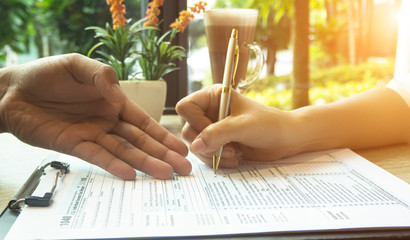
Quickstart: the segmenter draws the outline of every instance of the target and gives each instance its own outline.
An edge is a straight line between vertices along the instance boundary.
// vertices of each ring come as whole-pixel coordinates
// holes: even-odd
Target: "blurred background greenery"
[[[29,58],[35,58],[64,53],[75,52],[86,55],[91,46],[95,44],[94,32],[83,30],[89,26],[105,26],[105,22],[111,22],[111,16],[105,0],[0,0],[0,16],[2,16],[0,22],[0,65],[6,61],[7,49],[22,55],[29,55]],[[140,3],[141,0],[134,0],[127,3],[128,11],[135,12],[135,18],[141,18]]]
[[[308,99],[308,104],[322,104],[332,102],[378,86],[384,86],[393,78],[398,28],[398,18],[401,1],[352,0],[348,1],[334,0],[325,0],[317,1],[309,0],[309,54]],[[292,24],[294,20],[295,2],[291,0],[263,1],[259,0],[217,0],[217,6],[224,7],[256,8],[260,10],[259,22],[255,40],[262,45],[265,51],[266,63],[266,75],[259,80],[255,84],[245,95],[265,104],[287,110],[295,108],[291,100],[295,97],[292,91],[292,82],[294,77],[292,73],[282,75],[274,70],[277,62],[277,53],[282,51],[293,50],[292,41]]]
[[[342,64],[335,66],[322,69],[315,69],[310,72],[310,78],[309,101],[311,105],[328,103],[380,86],[385,86],[392,78],[394,74],[394,61],[391,57],[387,59],[376,59],[367,61],[356,65],[348,64]],[[291,110],[292,108],[291,76],[287,75],[277,76],[273,75],[269,75],[258,80],[252,88],[245,95],[259,102],[285,110]]]
[[[307,12],[309,20],[305,23],[308,30],[307,46],[309,55],[308,62],[308,72],[304,83],[308,98],[306,104],[321,104],[331,102],[374,87],[385,85],[393,76],[397,40],[398,18],[401,0],[316,0],[208,0],[208,8],[224,7],[237,8],[254,8],[260,11],[255,39],[262,47],[265,54],[266,64],[263,75],[249,91],[245,94],[260,102],[283,109],[296,108],[291,99],[297,98],[292,90],[295,83],[295,72],[299,70],[292,63],[299,55],[293,42],[299,30],[295,28],[295,10]],[[103,26],[112,20],[105,0],[0,0],[0,67],[14,61],[12,57],[19,56],[15,63],[22,63],[40,57],[70,52],[85,54],[94,43],[93,32],[83,30],[88,26]],[[206,48],[206,40],[200,16],[189,26],[190,53],[187,61],[190,65],[189,78],[193,81],[198,81],[201,87],[211,84],[209,66],[204,73],[196,74],[195,65],[204,65],[204,57],[192,64],[189,59],[196,54],[208,54],[200,50]],[[138,19],[145,15],[146,0],[125,0],[128,18]],[[304,9],[297,9],[295,2],[307,1],[308,7]],[[188,5],[196,1],[188,0]]]

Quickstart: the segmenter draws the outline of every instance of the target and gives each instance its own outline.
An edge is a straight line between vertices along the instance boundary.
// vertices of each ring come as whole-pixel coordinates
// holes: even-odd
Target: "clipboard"
[[[42,207],[49,207],[52,203],[52,197],[57,186],[63,177],[70,172],[70,164],[64,162],[51,160],[55,158],[55,154],[53,154],[47,158],[37,167],[35,169],[19,190],[9,202],[7,206],[0,215],[0,239],[4,239],[13,224],[22,210],[24,205]],[[50,184],[49,189],[39,196],[33,194],[44,178],[48,174],[54,175],[52,184]],[[55,174],[47,173],[48,169],[54,169],[58,171]]]
[[[264,233],[233,235],[203,236],[198,236],[194,237],[190,236],[186,237],[169,237],[165,239],[243,239],[284,239],[282,238],[291,239],[347,239],[372,239],[376,238],[391,239],[410,237],[410,229],[374,229],[370,230],[360,229],[352,229],[350,230],[345,230],[337,231],[333,230],[321,231],[310,231],[288,232]],[[19,215],[19,211],[13,211],[7,207],[0,216],[0,239],[4,238]],[[47,170],[52,168],[49,160],[58,159],[58,156],[51,157],[50,156],[37,167],[27,181],[34,182],[32,176]],[[18,199],[17,195],[22,193],[24,188],[27,188],[25,183],[13,199],[14,200]],[[137,238],[140,239],[164,239],[163,237],[155,238],[149,237],[151,238]],[[69,166],[67,166],[66,174],[70,171]],[[53,207],[52,202],[49,207]],[[51,176],[55,177],[54,172]],[[49,185],[53,190],[53,186]]]

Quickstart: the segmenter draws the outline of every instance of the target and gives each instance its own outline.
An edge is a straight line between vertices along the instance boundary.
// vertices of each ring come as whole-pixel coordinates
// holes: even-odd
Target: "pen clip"
[[[237,42],[236,40],[234,55],[234,67],[232,77],[232,85],[235,85],[235,79],[238,66],[239,60],[239,47]]]

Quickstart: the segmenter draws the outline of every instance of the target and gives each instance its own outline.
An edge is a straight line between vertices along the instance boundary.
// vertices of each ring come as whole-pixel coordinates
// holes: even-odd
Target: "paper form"
[[[237,169],[221,169],[215,177],[213,170],[191,155],[189,157],[193,165],[193,173],[189,176],[176,176],[169,180],[157,180],[139,172],[135,181],[126,181],[116,178],[99,168],[69,156],[61,155],[58,160],[71,163],[71,171],[57,190],[52,206],[47,208],[25,207],[9,233],[6,239],[17,239],[40,238],[45,239],[74,238],[89,238],[186,236],[314,230],[336,230],[364,228],[410,228],[410,185],[381,169],[349,150],[344,149],[304,154],[274,162],[265,163],[245,162]]]

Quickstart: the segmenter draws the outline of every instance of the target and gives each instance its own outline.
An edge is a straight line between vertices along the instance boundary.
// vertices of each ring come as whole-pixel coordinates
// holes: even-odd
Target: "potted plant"
[[[173,46],[171,42],[179,32],[183,32],[193,17],[193,13],[198,13],[204,10],[206,4],[201,1],[196,4],[188,10],[181,11],[179,17],[170,25],[170,29],[165,33],[160,35],[158,26],[160,23],[158,17],[160,13],[159,7],[163,5],[163,0],[154,0],[149,3],[146,17],[134,23],[124,17],[126,11],[126,7],[122,2],[125,0],[107,0],[112,16],[113,21],[112,26],[107,23],[105,28],[93,26],[85,29],[95,31],[95,36],[100,41],[90,49],[88,56],[90,56],[94,51],[100,55],[99,60],[110,65],[116,70],[120,83],[121,87],[125,93],[155,119],[159,121],[165,105],[166,95],[166,83],[163,79],[163,75],[179,69],[176,66],[175,61],[180,60],[185,56],[185,49],[180,46]],[[96,50],[102,46],[106,47],[102,50]]]

